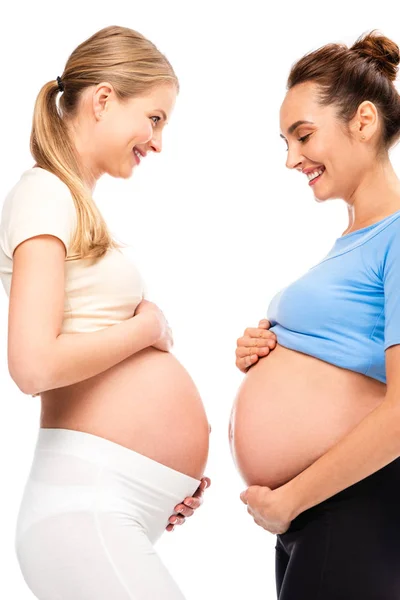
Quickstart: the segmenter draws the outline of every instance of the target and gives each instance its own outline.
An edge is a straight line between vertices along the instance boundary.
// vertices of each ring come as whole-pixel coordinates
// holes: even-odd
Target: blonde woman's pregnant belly
[[[40,421],[40,427],[74,429],[99,436],[122,445],[187,475],[200,479],[204,473],[208,457],[210,428],[200,395],[191,377],[173,354],[149,347],[129,357],[106,371],[91,378],[66,387],[46,391],[41,394],[42,407]]]
[[[237,468],[247,485],[264,485],[273,489],[286,483],[314,462],[331,447],[355,427],[363,418],[384,400],[386,385],[378,381],[355,372],[340,368],[305,354],[285,348],[277,343],[275,348],[265,357],[261,358],[247,373],[239,389],[233,404],[229,426],[229,437],[232,456]]]

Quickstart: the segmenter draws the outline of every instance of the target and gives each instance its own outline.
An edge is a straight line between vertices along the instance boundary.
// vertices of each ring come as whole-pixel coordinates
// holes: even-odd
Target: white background
[[[98,182],[94,196],[114,234],[131,245],[148,285],[148,296],[162,308],[174,330],[174,352],[199,387],[212,428],[209,464],[206,473],[213,480],[202,507],[182,526],[164,534],[156,547],[189,600],[209,598],[275,598],[274,561],[275,536],[257,526],[238,497],[245,486],[232,462],[228,441],[228,422],[232,402],[243,377],[235,366],[236,340],[247,326],[256,326],[274,293],[301,275],[324,256],[348,225],[346,206],[342,201],[317,203],[305,177],[285,169],[286,144],[279,136],[279,111],[290,66],[305,53],[329,42],[353,43],[364,31],[377,28],[399,44],[398,22],[392,18],[396,2],[386,2],[383,10],[370,12],[367,3],[336,2],[331,6],[279,3],[279,7],[268,7],[266,2],[214,2],[157,1],[69,2],[60,7],[47,0],[8,3],[2,7],[0,44],[2,73],[1,114],[2,132],[0,193],[2,199],[24,170],[34,165],[28,147],[33,105],[41,85],[61,74],[69,54],[76,46],[99,29],[112,24],[133,27],[151,39],[170,60],[180,80],[181,89],[170,124],[165,129],[163,153],[147,157],[129,180],[116,180],[106,176]],[[13,548],[16,515],[30,466],[39,423],[40,400],[21,393],[9,376],[6,359],[8,300],[3,290],[0,300],[1,471],[0,554],[2,558],[0,598],[27,600],[32,597],[21,576]],[[391,152],[395,167],[400,167],[398,149]]]

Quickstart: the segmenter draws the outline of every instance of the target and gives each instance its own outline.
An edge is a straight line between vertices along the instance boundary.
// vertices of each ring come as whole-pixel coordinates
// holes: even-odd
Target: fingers
[[[275,348],[277,341],[275,333],[267,330],[272,324],[266,319],[261,319],[257,328],[251,327],[245,329],[243,336],[237,339],[236,358],[236,366],[244,373],[259,360],[258,359],[269,354],[270,350]]]
[[[269,320],[265,319],[261,319],[259,322],[259,327],[263,327],[270,328],[271,326],[271,324]]]
[[[261,356],[268,354],[269,350],[275,348],[276,344],[276,340],[258,340],[249,338],[249,342],[242,345],[238,345],[235,351],[237,359],[241,359],[250,356],[254,355]]]
[[[255,354],[256,355],[251,355],[244,358],[238,359],[236,361],[236,365],[241,371],[245,372],[254,364],[259,360],[259,356]]]
[[[195,510],[200,507],[203,503],[204,499],[203,496],[203,492],[194,492],[196,493],[192,496],[194,497],[186,498],[184,501],[185,506],[186,506]]]
[[[252,338],[247,336],[240,338],[241,342],[237,347],[237,351],[239,352],[239,359],[248,354],[256,354],[260,349],[265,348],[275,348],[276,344],[276,339],[274,338],[267,339],[261,338]]]
[[[183,502],[185,506],[195,509],[199,508],[203,502],[204,490],[200,489],[200,486],[193,494],[193,496],[185,498]]]
[[[276,335],[273,331],[266,330],[260,327],[254,328],[250,327],[245,329],[243,336],[237,340],[237,344],[238,343],[244,338],[255,338],[272,339],[276,339]]]
[[[238,345],[236,349],[236,365],[242,370],[248,368],[256,362],[260,358],[268,355],[270,351],[276,346],[276,339],[252,338],[242,338],[244,345]]]
[[[185,517],[181,515],[173,515],[169,517],[168,521],[168,525],[166,526],[166,530],[169,531],[173,531],[175,526],[178,525],[182,525],[185,521]]]
[[[208,477],[202,477],[198,488],[193,496],[194,497],[198,496],[200,492],[201,493],[204,492],[205,489],[211,486],[211,479]]]
[[[194,509],[198,508],[197,504],[192,507],[190,507],[187,505],[182,503],[180,504],[179,504],[174,508],[175,512],[186,517],[192,516],[194,513]]]
[[[183,525],[183,524],[185,521],[185,517],[184,517],[181,515],[172,515],[168,520],[168,525]]]
[[[208,477],[203,477],[201,480],[200,488],[201,487],[204,485],[204,487],[203,489],[210,487],[211,483],[211,479]]]
[[[211,479],[208,477],[202,477],[198,488],[191,497],[186,497],[183,502],[175,506],[174,509],[177,514],[171,515],[168,520],[169,522],[166,528],[167,531],[173,531],[175,525],[181,525],[185,522],[185,518],[193,515],[195,510],[203,503],[203,498],[204,490],[211,485]]]
[[[171,515],[168,520],[170,522],[166,528],[167,530],[171,530],[170,525],[174,526],[177,525],[181,525],[185,522],[185,518],[194,515],[194,509],[188,507],[183,504],[178,504],[174,509],[178,514]]]
[[[266,346],[262,348],[252,347],[238,347],[236,351],[236,360],[238,361],[243,360],[245,363],[247,359],[253,360],[253,356],[257,357],[256,358],[265,356],[274,348],[276,344],[269,346],[271,347]]]
[[[178,513],[182,514],[186,517],[193,515],[194,511],[202,505],[204,498],[203,499],[205,489],[210,486],[211,482],[210,478],[206,477],[203,477],[199,486],[192,496],[185,498],[183,502],[175,506],[174,510]]]

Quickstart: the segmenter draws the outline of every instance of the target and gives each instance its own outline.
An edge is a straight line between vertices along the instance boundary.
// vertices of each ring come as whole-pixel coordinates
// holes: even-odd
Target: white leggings
[[[25,581],[35,596],[41,600],[185,600],[182,593],[156,552],[153,545],[165,530],[169,516],[173,514],[175,505],[192,495],[199,485],[200,481],[118,444],[91,434],[68,429],[40,428],[30,473],[25,488],[17,520],[15,547],[19,564]]]

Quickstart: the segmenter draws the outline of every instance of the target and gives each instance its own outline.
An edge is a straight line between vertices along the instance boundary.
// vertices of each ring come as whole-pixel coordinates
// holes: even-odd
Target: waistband
[[[81,431],[59,428],[39,428],[35,451],[51,451],[75,456],[92,462],[100,466],[109,468],[122,474],[130,474],[146,480],[154,476],[157,481],[164,484],[166,488],[171,487],[171,492],[175,491],[177,486],[184,484],[200,485],[200,480],[178,471],[124,446],[96,435]]]
[[[289,528],[282,536],[304,526],[313,516],[324,512],[339,505],[343,501],[358,498],[360,503],[372,498],[381,499],[389,498],[400,505],[400,456],[377,471],[342,490],[321,502],[305,510],[293,519]]]

